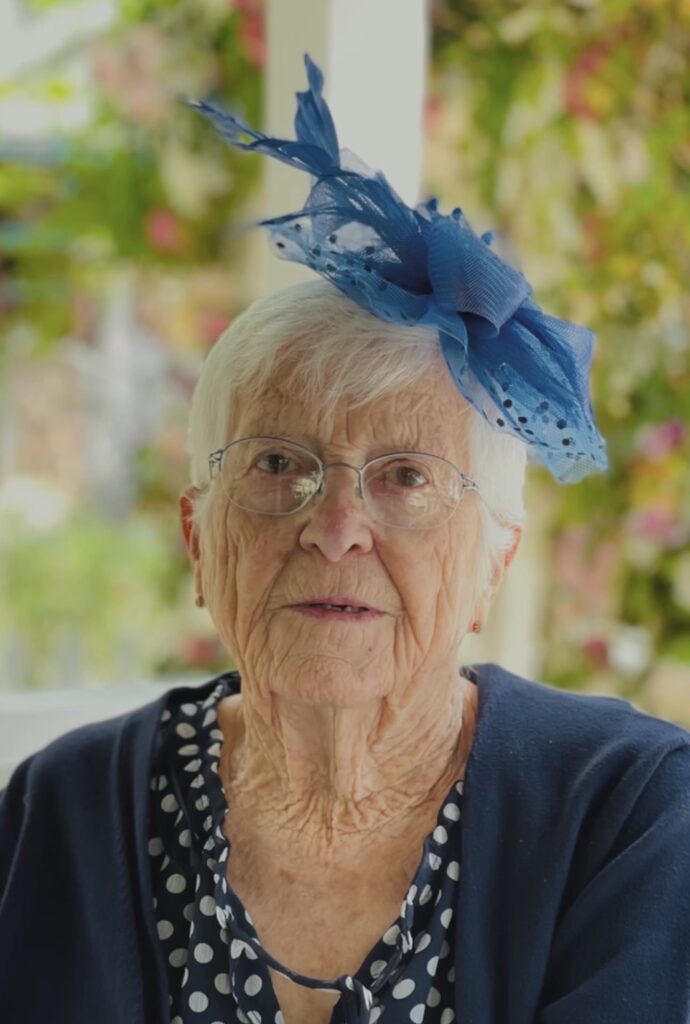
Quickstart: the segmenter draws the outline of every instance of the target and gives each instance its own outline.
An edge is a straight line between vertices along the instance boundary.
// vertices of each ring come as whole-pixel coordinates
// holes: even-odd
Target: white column
[[[324,94],[333,114],[341,147],[350,149],[375,170],[382,170],[401,197],[411,206],[419,200],[422,160],[422,123],[428,43],[426,0],[269,0],[267,7],[267,64],[264,130],[271,134],[294,139],[295,92],[307,88],[303,56],[307,51],[325,73]],[[258,216],[272,216],[301,208],[311,185],[307,175],[268,158],[264,167],[264,190]],[[260,252],[260,281],[256,294],[263,294],[314,275],[310,270],[275,258],[267,249],[265,240]]]

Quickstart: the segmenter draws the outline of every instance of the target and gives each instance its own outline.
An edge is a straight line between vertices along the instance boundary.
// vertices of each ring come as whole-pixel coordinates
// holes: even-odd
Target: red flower
[[[155,207],[148,212],[145,223],[145,233],[148,240],[153,247],[159,251],[175,255],[179,255],[186,250],[188,242],[184,229],[172,212],[162,207]]]

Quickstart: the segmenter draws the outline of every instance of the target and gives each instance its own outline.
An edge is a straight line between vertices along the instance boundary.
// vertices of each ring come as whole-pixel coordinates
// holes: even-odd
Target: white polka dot
[[[275,1024],[285,1024],[284,1017],[282,1011],[279,1010],[276,1014],[274,1020]]]
[[[192,703],[186,703],[182,704],[180,710],[185,714],[189,716],[194,715],[197,710],[197,706]]]
[[[455,788],[458,794],[461,795],[463,794],[464,786],[464,780],[459,780],[456,784]]]
[[[351,976],[347,975],[345,979],[345,984],[347,988],[351,991],[354,991],[354,982]]]
[[[378,1021],[383,1011],[383,1008],[379,1006],[372,1008],[369,1018],[369,1024],[375,1024],[376,1021]]]
[[[238,1020],[243,1024],[250,1024],[249,1019],[244,1013],[238,1005],[236,1012]]]
[[[183,1024],[182,1018],[178,1016],[176,1016],[171,1020],[171,1024]]]
[[[161,839],[156,837],[151,839],[148,844],[148,851],[150,855],[155,856],[160,855],[163,851],[164,847]]]
[[[172,893],[181,893],[186,887],[186,881],[183,875],[179,874],[173,874],[166,880],[166,889]]]
[[[223,972],[216,975],[214,981],[215,988],[222,994],[230,994],[230,977],[228,973]]]
[[[448,956],[450,949],[448,942],[444,940],[442,944],[439,956],[442,959]]]
[[[171,712],[169,709],[165,709],[162,713],[161,718],[161,722],[165,722],[171,719]],[[176,1024],[173,1021],[172,1024]]]
[[[451,1024],[455,1019],[455,1014],[453,1010],[447,1007],[442,1013],[440,1020],[440,1024]]]
[[[201,762],[199,758],[194,758],[193,760],[189,761],[189,763],[185,765],[183,770],[190,773],[194,772],[198,772],[201,765]]]
[[[419,901],[420,905],[424,905],[431,899],[432,895],[432,890],[431,886],[427,884],[424,887],[420,895]]]
[[[421,952],[428,947],[431,941],[431,936],[427,931],[422,932],[417,941],[416,951]]]
[[[415,989],[415,983],[410,979],[405,979],[396,984],[392,991],[393,998],[400,1000],[405,998],[412,994]]]
[[[447,868],[446,872],[449,877],[454,880],[458,880],[459,876],[460,865],[458,861],[451,861]]]
[[[189,971],[187,967],[185,967],[182,980],[182,988],[186,985],[189,978]]]
[[[209,745],[207,749],[210,756],[214,757],[218,757],[220,753],[220,741],[215,741]]]
[[[431,1007],[436,1007],[439,1003],[441,998],[440,993],[437,989],[432,986],[429,990],[426,1001],[427,1005]]]
[[[213,949],[206,943],[199,943],[194,950],[194,957],[197,962],[202,963],[209,963],[213,958]]]
[[[441,888],[439,888],[434,902],[434,906],[437,906],[442,896],[443,892]]]
[[[182,746],[178,750],[178,754],[182,756],[191,756],[199,754],[199,746],[196,744],[187,744]]]
[[[178,837],[178,841],[180,845],[187,848],[191,847],[191,833],[189,829],[185,829],[181,831]]]
[[[248,1018],[249,1024],[262,1024],[262,1017],[259,1012],[251,1009],[248,1013]]]
[[[448,833],[444,826],[439,825],[435,829],[433,833],[433,838],[437,844],[446,844],[448,837]]]
[[[219,729],[211,729],[209,735],[213,740],[222,741],[224,737],[222,733]]]
[[[206,712],[203,721],[203,726],[206,727],[210,725],[217,717],[217,713],[215,708],[209,708]]]
[[[447,908],[441,913],[440,918],[442,924],[446,929],[450,924],[453,917],[453,908]]]
[[[263,983],[261,978],[258,974],[253,974],[248,977],[245,982],[244,989],[245,993],[250,996],[256,996],[262,988]]]
[[[193,788],[199,788],[203,786],[204,782],[202,775],[197,775],[189,785]]]
[[[178,968],[186,966],[188,954],[186,949],[182,948],[179,948],[172,951],[169,956],[168,959],[171,965]]]
[[[182,738],[188,739],[196,736],[196,730],[190,723],[182,722],[175,727],[176,735]]]
[[[172,923],[166,920],[160,920],[157,925],[157,929],[159,937],[162,940],[168,939],[173,933],[174,929]]]
[[[422,1024],[426,1008],[424,1004],[418,1004],[412,1008],[409,1015],[409,1019],[415,1024]]]
[[[443,811],[443,815],[451,821],[455,821],[459,820],[460,816],[460,810],[458,806],[453,803],[449,803],[444,806]]]
[[[191,1010],[195,1012],[202,1012],[206,1010],[208,1006],[208,997],[203,992],[198,991],[191,993],[189,999],[189,1005]]]
[[[399,925],[395,924],[388,929],[383,936],[382,939],[383,942],[388,945],[393,945],[396,943],[398,935],[400,934],[400,930]]]
[[[230,953],[232,958],[236,960],[242,953],[249,959],[257,959],[257,953],[248,944],[241,940],[233,939],[231,945]]]
[[[431,977],[435,976],[437,969],[439,960],[438,956],[433,956],[428,962],[426,966],[427,971]]]
[[[447,974],[447,978],[448,982],[452,982],[451,983],[455,981],[455,968],[454,966],[449,969],[449,970]]]
[[[429,864],[432,869],[437,870],[441,866],[442,862],[442,858],[436,854],[430,853],[428,856],[428,860]]]
[[[379,976],[386,966],[386,960],[375,960],[370,966],[370,971],[371,975],[375,978]]]
[[[199,905],[202,914],[206,916],[214,916],[216,909],[216,905],[213,897],[208,895],[201,898]]]
[[[161,871],[163,872],[166,870],[170,863],[170,859],[168,855],[166,855],[161,863]]]
[[[208,795],[204,794],[195,801],[195,806],[198,810],[202,811],[206,809],[209,805],[209,800]]]
[[[194,909],[194,903],[188,903],[183,909],[183,915],[187,921],[191,921],[193,917]]]
[[[164,774],[159,777],[158,782],[158,790],[160,791],[167,787],[168,783],[167,777]]]
[[[161,808],[166,812],[171,813],[179,809],[179,805],[173,793],[164,796],[161,802]]]

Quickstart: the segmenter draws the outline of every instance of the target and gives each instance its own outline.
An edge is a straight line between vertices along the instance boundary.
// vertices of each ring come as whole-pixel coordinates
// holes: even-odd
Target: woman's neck
[[[412,686],[409,691],[420,696],[395,707],[388,701],[346,708],[323,707],[274,697],[263,705],[246,698],[252,688],[244,681],[243,694],[227,698],[219,705],[218,716],[224,739],[220,770],[233,814],[246,810],[260,835],[284,836],[289,831],[293,847],[325,855],[364,838],[404,829],[407,821],[427,815],[438,806],[455,778],[462,778],[474,734],[477,688],[454,671],[431,686]]]

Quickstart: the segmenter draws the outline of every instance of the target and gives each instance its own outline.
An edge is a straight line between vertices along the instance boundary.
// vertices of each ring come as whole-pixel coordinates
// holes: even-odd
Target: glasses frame
[[[326,469],[339,466],[354,470],[358,476],[357,485],[358,495],[374,520],[392,528],[420,530],[436,529],[449,521],[459,508],[466,490],[474,491],[481,497],[480,489],[476,482],[448,460],[432,453],[416,451],[396,451],[382,454],[367,461],[361,467],[345,462],[325,462],[309,448],[289,438],[267,435],[253,435],[237,439],[229,444],[210,453],[208,457],[210,482],[221,475],[223,458],[228,449],[241,442],[268,440],[290,444],[313,457],[319,466],[318,486],[298,507],[288,512],[259,512],[241,505],[228,496],[228,500],[237,507],[255,514],[282,517],[293,515],[302,510],[323,489]],[[446,519],[432,527],[401,526],[381,520],[370,506],[363,488],[363,475],[366,469],[373,464],[399,456],[420,456],[432,457],[449,465],[462,481],[463,487],[459,500]]]

